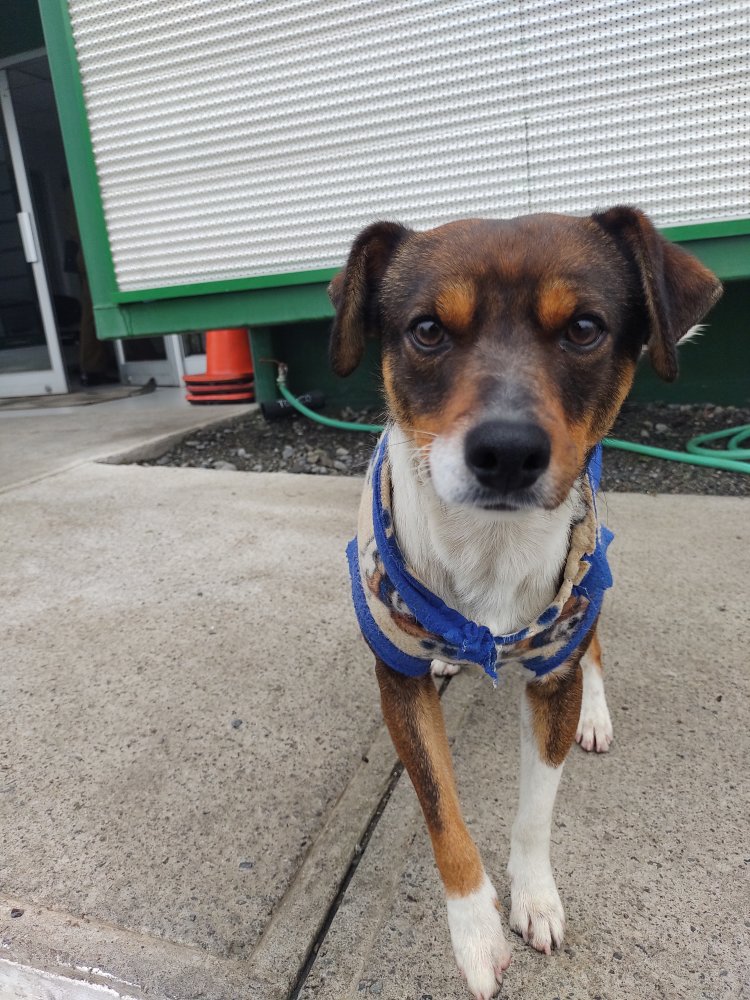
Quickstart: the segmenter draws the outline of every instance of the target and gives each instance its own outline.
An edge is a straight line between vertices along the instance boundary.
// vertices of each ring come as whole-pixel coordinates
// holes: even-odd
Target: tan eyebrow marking
[[[473,318],[476,306],[475,290],[472,284],[466,281],[456,281],[446,286],[436,298],[436,308],[438,317],[447,327],[463,329],[469,326]]]
[[[538,292],[536,308],[540,322],[549,329],[557,329],[571,317],[575,310],[577,299],[576,295],[572,288],[560,279],[555,279],[542,285]]]

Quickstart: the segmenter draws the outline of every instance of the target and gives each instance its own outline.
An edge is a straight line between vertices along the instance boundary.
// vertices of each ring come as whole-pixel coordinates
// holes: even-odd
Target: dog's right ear
[[[397,223],[379,222],[368,227],[355,239],[344,270],[334,277],[328,288],[329,296],[336,310],[330,344],[330,358],[333,371],[340,376],[347,376],[358,366],[364,353],[366,336],[378,334],[377,293],[380,282],[397,247],[411,231]]]

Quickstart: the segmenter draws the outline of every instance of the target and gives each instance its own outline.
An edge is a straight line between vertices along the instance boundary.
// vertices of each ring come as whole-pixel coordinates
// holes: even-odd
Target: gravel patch
[[[286,472],[319,475],[363,475],[377,437],[369,433],[340,431],[317,424],[298,416],[268,423],[257,410],[225,425],[196,432],[156,460],[140,464],[254,472]],[[750,496],[750,475],[709,469],[649,458],[607,448],[605,455],[602,488],[606,490],[651,493],[681,493]],[[610,436],[673,450],[682,450],[689,439],[699,434],[750,423],[750,408],[725,407],[709,405],[647,404],[626,403]],[[334,415],[346,420],[371,423],[382,422],[382,412],[345,410]]]

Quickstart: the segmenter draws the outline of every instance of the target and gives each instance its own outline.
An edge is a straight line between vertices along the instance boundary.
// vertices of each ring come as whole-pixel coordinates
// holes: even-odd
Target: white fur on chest
[[[537,510],[501,514],[443,504],[437,497],[419,451],[396,425],[389,431],[389,454],[391,465],[394,522],[399,545],[408,565],[433,593],[466,617],[488,627],[495,634],[507,634],[529,625],[555,598],[569,547],[571,526],[579,498],[574,491],[568,501],[553,511]]]

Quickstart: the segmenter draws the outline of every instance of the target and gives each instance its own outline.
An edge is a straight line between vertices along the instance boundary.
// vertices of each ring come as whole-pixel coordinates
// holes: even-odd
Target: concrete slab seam
[[[326,914],[318,934],[312,942],[307,957],[289,994],[289,1000],[297,1000],[314,965],[316,958],[350,884],[395,790],[404,772],[404,765],[400,761],[393,767],[387,787],[371,816],[364,834],[356,847],[349,866],[340,883],[338,891]],[[439,688],[439,697],[442,699],[450,684],[452,677],[443,678]]]

